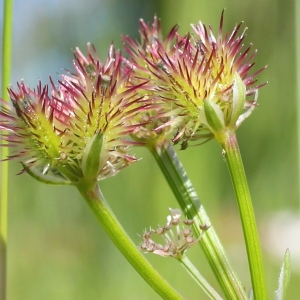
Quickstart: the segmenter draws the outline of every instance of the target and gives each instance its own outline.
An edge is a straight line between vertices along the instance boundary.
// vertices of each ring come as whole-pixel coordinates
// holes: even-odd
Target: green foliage
[[[284,261],[280,270],[280,273],[278,281],[278,288],[276,291],[276,299],[279,300],[284,300],[286,296],[287,289],[290,281],[291,273],[291,263],[290,252],[288,248],[287,250],[284,257]]]

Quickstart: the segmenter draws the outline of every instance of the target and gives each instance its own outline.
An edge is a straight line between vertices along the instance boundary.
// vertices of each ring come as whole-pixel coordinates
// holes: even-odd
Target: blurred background
[[[78,45],[85,54],[86,42],[93,42],[104,61],[108,48],[112,40],[117,48],[121,47],[120,35],[129,35],[138,38],[138,24],[140,17],[151,23],[155,13],[161,20],[165,35],[176,23],[180,24],[180,34],[191,30],[190,24],[201,20],[206,24],[210,23],[217,33],[221,11],[226,8],[224,29],[230,32],[236,23],[243,21],[247,31],[246,44],[253,43],[258,50],[256,70],[268,64],[268,69],[259,76],[259,83],[268,81],[268,85],[260,90],[259,106],[238,131],[238,137],[258,221],[270,296],[272,300],[285,249],[289,247],[292,257],[293,273],[287,299],[296,299],[300,281],[300,239],[299,194],[297,167],[296,71],[295,38],[300,33],[295,31],[295,11],[294,2],[290,0],[241,1],[237,0],[218,1],[124,0],[47,0],[14,0],[14,6],[12,86],[22,78],[32,88],[40,81],[47,83],[50,74],[55,80],[64,69],[72,69],[73,49]],[[57,299],[159,299],[121,255],[98,224],[92,213],[75,189],[68,187],[54,187],[41,184],[26,176],[16,176],[22,167],[12,161],[10,168],[8,271],[8,300]],[[178,153],[226,249],[231,262],[248,290],[250,286],[250,281],[237,206],[227,168],[221,154],[221,149],[214,140],[200,147],[192,147]],[[117,175],[100,183],[103,192],[116,215],[137,245],[142,241],[139,236],[145,228],[154,227],[165,222],[169,207],[178,207],[174,197],[150,154],[144,149],[135,149],[135,153],[143,159]],[[148,255],[148,260],[188,299],[207,299],[175,260]],[[216,282],[199,247],[195,246],[188,253],[189,257],[212,284]],[[2,27],[2,0],[0,22]]]

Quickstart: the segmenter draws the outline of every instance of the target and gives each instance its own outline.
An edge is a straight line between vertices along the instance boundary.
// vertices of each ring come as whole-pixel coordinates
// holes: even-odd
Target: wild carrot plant
[[[74,71],[64,73],[56,84],[51,78],[47,86],[39,82],[35,88],[29,88],[23,80],[14,87],[8,87],[9,102],[0,100],[0,125],[2,146],[10,148],[10,153],[4,160],[18,160],[21,164],[20,174],[25,173],[42,182],[55,185],[71,185],[78,189],[111,239],[126,258],[155,291],[164,299],[182,299],[181,295],[162,278],[146,260],[140,250],[177,259],[210,299],[249,299],[248,291],[252,289],[254,299],[268,299],[261,251],[251,199],[236,135],[237,129],[251,114],[257,105],[258,91],[266,83],[259,83],[257,77],[266,67],[256,69],[253,60],[256,54],[251,45],[245,46],[245,30],[240,22],[230,33],[223,33],[224,12],[222,13],[218,31],[216,36],[212,28],[200,22],[192,26],[192,32],[183,36],[178,33],[178,26],[174,26],[164,38],[162,34],[160,20],[155,16],[151,26],[140,20],[140,40],[136,41],[128,36],[123,37],[126,58],[111,45],[105,62],[100,59],[94,46],[88,43],[86,56],[76,47],[73,61]],[[173,148],[179,143],[182,150],[188,151],[190,145],[200,145],[214,138],[220,145],[222,154],[227,162],[236,196],[247,252],[252,284],[246,291],[232,267],[213,225]],[[149,148],[169,184],[181,209],[171,209],[166,225],[143,232],[140,247],[135,246],[114,215],[100,190],[98,182],[112,176],[139,159],[132,154],[132,148],[136,146]],[[223,295],[219,295],[200,271],[196,269],[187,256],[187,249],[196,244],[200,245],[221,287]],[[288,253],[281,274],[278,295],[284,295],[289,272]],[[162,242],[156,241],[156,237],[162,237]]]

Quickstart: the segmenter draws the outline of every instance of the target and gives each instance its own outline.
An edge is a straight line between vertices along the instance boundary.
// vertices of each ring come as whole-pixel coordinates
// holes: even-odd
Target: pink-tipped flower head
[[[60,176],[69,180],[73,183],[99,180],[113,175],[126,166],[136,161],[135,157],[129,154],[130,145],[138,144],[130,139],[130,135],[140,124],[132,124],[131,119],[147,108],[147,103],[135,92],[138,87],[128,87],[129,70],[123,73],[122,56],[111,46],[106,63],[100,61],[94,48],[89,44],[88,49],[88,54],[86,57],[76,48],[74,61],[75,73],[64,74],[57,88],[51,79],[52,92],[49,97],[47,87],[41,89],[40,85],[36,91],[32,91],[21,84],[18,92],[10,91],[13,106],[9,106],[2,102],[0,128],[5,130],[8,134],[3,138],[8,141],[9,146],[19,146],[12,158],[18,158],[25,165],[25,169],[36,175],[49,173]]]
[[[62,125],[59,120],[57,111],[55,109],[53,99],[48,95],[48,86],[42,87],[41,82],[33,91],[22,82],[18,84],[17,90],[10,88],[9,92],[11,103],[9,104],[1,100],[0,120],[0,128],[7,133],[3,133],[2,139],[8,143],[4,145],[12,148],[12,152],[10,158],[16,158],[27,165],[39,169],[42,174],[47,173],[50,168],[54,170],[62,158],[63,160],[64,146],[61,140],[62,131]]]
[[[139,114],[147,105],[146,101],[139,97],[135,91],[137,87],[128,87],[128,81],[130,70],[123,72],[122,67],[123,60],[121,54],[111,46],[107,60],[105,64],[100,61],[94,48],[90,44],[88,47],[88,54],[86,57],[76,48],[74,66],[76,71],[76,75],[64,76],[60,83],[65,92],[64,100],[64,104],[70,107],[69,125],[72,129],[74,145],[76,145],[74,153],[78,158],[82,153],[82,149],[86,149],[90,146],[89,142],[100,132],[103,136],[102,156],[106,158],[103,161],[103,167],[100,172],[100,178],[115,174],[122,168],[137,160],[133,156],[129,155],[128,147],[135,143],[131,141],[128,137],[135,129],[139,127],[139,124],[132,125],[131,120]]]
[[[163,37],[160,20],[155,16],[151,25],[148,25],[142,18],[139,25],[140,41],[135,41],[128,36],[123,36],[124,47],[130,58],[126,62],[127,68],[133,71],[130,80],[130,84],[133,86],[137,85],[141,80],[148,80],[150,84],[144,85],[138,89],[140,95],[144,96],[144,99],[151,101],[151,109],[148,109],[144,114],[140,114],[139,118],[143,120],[148,126],[143,126],[136,130],[133,135],[136,140],[145,140],[149,141],[160,137],[169,133],[170,129],[165,125],[162,130],[156,129],[168,121],[168,116],[167,118],[163,116],[164,112],[169,108],[169,105],[162,101],[158,93],[153,92],[153,84],[158,78],[159,74],[153,74],[150,69],[150,62],[156,66],[161,66],[162,62],[160,54],[162,48],[169,56],[176,51],[175,45],[180,45],[184,39],[178,33],[178,25],[174,26],[169,33],[166,38]]]
[[[231,35],[223,34],[223,13],[222,13],[218,35],[215,37],[210,26],[208,28],[201,22],[192,26],[195,34],[182,37],[176,34],[176,43],[171,47],[165,47],[164,43],[157,40],[154,48],[150,46],[145,48],[149,49],[150,53],[137,51],[143,55],[143,67],[148,73],[147,78],[151,78],[152,92],[147,93],[149,97],[158,98],[164,103],[163,110],[159,112],[158,118],[168,120],[156,128],[156,132],[166,128],[172,128],[174,133],[173,142],[182,142],[182,148],[186,147],[188,142],[201,139],[207,140],[213,137],[217,138],[228,130],[236,130],[243,120],[249,116],[256,104],[258,90],[262,85],[256,85],[256,75],[264,69],[251,73],[254,64],[252,61],[257,51],[251,52],[251,45],[243,51],[243,42],[245,35],[245,31],[239,35],[241,24],[235,27]]]
[[[169,33],[165,39],[163,37],[160,20],[155,16],[151,26],[146,23],[143,19],[140,20],[139,29],[140,37],[140,41],[135,41],[127,35],[123,37],[125,51],[129,54],[130,58],[127,62],[129,67],[134,68],[137,74],[144,77],[147,75],[151,78],[152,77],[148,70],[148,65],[146,59],[150,59],[158,63],[161,61],[158,50],[163,47],[167,53],[171,53],[173,51],[173,47],[176,42],[181,39],[178,33],[178,25],[174,26]]]

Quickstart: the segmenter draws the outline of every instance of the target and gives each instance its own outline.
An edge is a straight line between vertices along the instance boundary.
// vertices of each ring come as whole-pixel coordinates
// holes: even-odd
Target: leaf
[[[288,248],[285,253],[284,260],[280,271],[278,283],[278,288],[275,293],[275,299],[278,300],[284,300],[284,299],[288,285],[290,280],[291,272],[291,267],[290,252]]]

